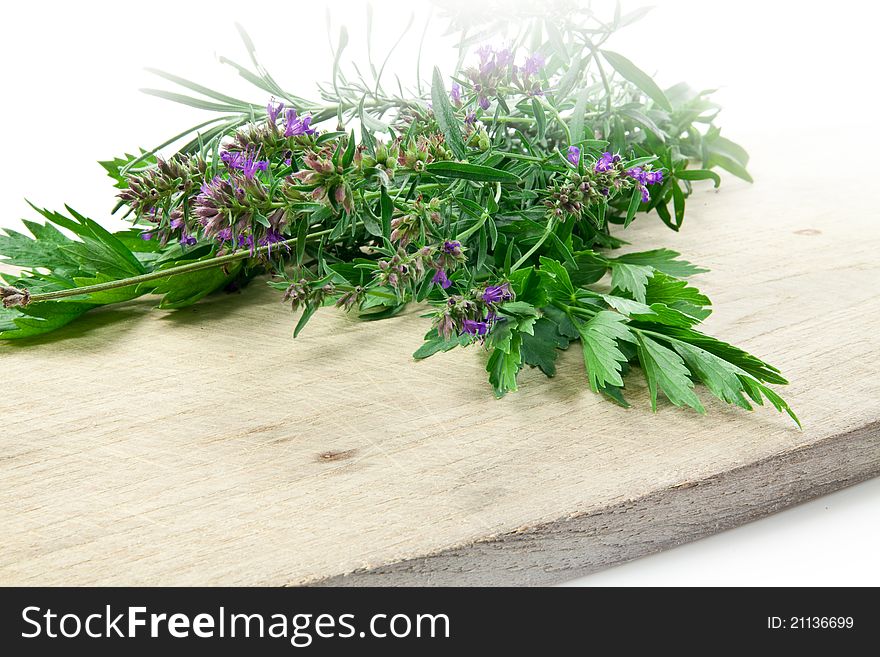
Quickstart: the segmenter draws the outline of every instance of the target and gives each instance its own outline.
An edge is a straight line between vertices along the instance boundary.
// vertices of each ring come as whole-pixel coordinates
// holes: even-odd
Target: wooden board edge
[[[880,475],[880,420],[855,429],[696,481],[690,481],[596,511],[573,515],[417,558],[296,584],[313,586],[535,586],[559,583],[720,532]]]

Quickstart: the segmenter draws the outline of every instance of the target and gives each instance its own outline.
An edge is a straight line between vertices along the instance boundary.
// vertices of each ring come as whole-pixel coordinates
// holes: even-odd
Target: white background
[[[233,24],[242,21],[256,42],[262,59],[285,89],[312,98],[315,80],[329,80],[331,64],[324,7],[331,7],[334,41],[342,22],[348,25],[352,41],[342,60],[356,59],[365,68],[363,29],[367,20],[364,2],[172,2],[153,0],[147,3],[99,2],[8,2],[0,29],[0,70],[2,74],[0,185],[3,196],[0,226],[17,227],[20,217],[34,217],[23,198],[49,208],[68,203],[110,227],[113,189],[96,161],[157,142],[208,117],[198,111],[139,94],[139,86],[171,87],[142,70],[148,66],[161,68],[256,103],[266,98],[215,61],[218,54],[247,63]],[[799,143],[799,148],[827,150],[829,166],[845,166],[848,150],[880,152],[877,127],[876,4],[865,3],[659,1],[651,14],[615,37],[609,45],[657,76],[662,87],[686,79],[694,88],[720,88],[716,98],[726,107],[720,122],[727,134],[757,153],[767,153],[781,133],[819,135]],[[582,585],[658,584],[880,584],[876,555],[880,552],[880,481],[872,481],[767,519],[579,580]],[[414,12],[416,21],[387,68],[409,85],[415,79],[415,54],[430,7],[426,2],[377,2],[375,8],[374,56],[379,62]],[[437,26],[424,41],[422,75],[427,79],[435,62],[448,74],[454,59]],[[865,194],[878,194],[875,171],[853,171],[865,179]],[[625,11],[642,5],[638,0],[624,4]]]

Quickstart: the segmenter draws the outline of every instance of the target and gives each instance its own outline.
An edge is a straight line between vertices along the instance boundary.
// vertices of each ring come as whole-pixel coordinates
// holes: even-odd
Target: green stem
[[[512,266],[510,271],[511,273],[515,271],[531,257],[544,242],[552,231],[556,221],[552,219],[548,221],[547,227],[539,240]]]
[[[482,216],[480,217],[479,221],[469,228],[456,236],[456,240],[463,243],[472,235],[482,227],[485,223],[489,216],[488,212],[483,212]]]
[[[541,104],[553,114],[558,124],[559,124],[566,136],[566,143],[571,145],[572,141],[571,134],[569,127],[556,108],[545,99],[544,98]]]
[[[297,243],[298,238],[292,238],[287,240],[258,248],[253,251],[245,250],[206,260],[198,261],[166,269],[153,271],[148,273],[92,285],[53,291],[31,295],[28,303],[62,299],[67,297],[91,294],[168,278],[174,276],[212,268],[228,263],[253,257],[259,254],[267,253],[271,250],[293,245]],[[305,239],[308,240],[330,234],[333,229],[327,229],[306,235]]]

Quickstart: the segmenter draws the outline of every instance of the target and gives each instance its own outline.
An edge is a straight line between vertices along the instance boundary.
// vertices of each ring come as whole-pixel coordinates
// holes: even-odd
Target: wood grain
[[[816,154],[785,167],[768,155],[752,163],[756,185],[727,181],[720,191],[698,187],[681,234],[670,233],[656,218],[641,217],[628,234],[633,249],[667,246],[712,269],[694,280],[717,304],[706,330],[771,360],[793,381],[784,393],[804,421],[804,432],[770,409],[747,413],[708,400],[706,417],[665,405],[652,415],[643,384],[631,376],[633,409],[617,408],[589,392],[577,350],[562,354],[557,377],[548,381],[534,369],[521,374],[521,391],[496,402],[486,381],[480,349],[446,353],[416,364],[410,357],[426,327],[417,310],[384,322],[363,323],[328,309],[294,342],[292,319],[273,292],[258,284],[235,298],[216,297],[177,313],[156,311],[148,299],[97,312],[40,343],[0,345],[5,394],[0,401],[0,584],[296,585],[301,584],[532,584],[558,581],[720,530],[880,473],[880,223],[861,178],[820,168]]]

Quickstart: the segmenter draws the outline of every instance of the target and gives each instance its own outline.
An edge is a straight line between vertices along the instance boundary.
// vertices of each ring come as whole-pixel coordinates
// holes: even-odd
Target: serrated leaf
[[[643,265],[628,264],[619,260],[610,261],[611,266],[612,278],[611,282],[613,288],[631,294],[633,299],[642,303],[646,303],[646,289],[650,278],[654,275],[655,271],[652,267]]]
[[[694,265],[687,261],[679,258],[679,253],[669,249],[658,249],[648,251],[625,254],[614,259],[619,262],[631,264],[649,266],[660,272],[675,277],[682,278],[709,271],[708,270]]]
[[[778,369],[747,352],[739,348],[695,330],[673,327],[653,327],[653,330],[667,336],[699,347],[718,356],[743,370],[752,376],[764,382],[782,385],[789,383],[780,373]]]
[[[213,292],[223,288],[233,280],[241,268],[241,262],[234,262],[225,267],[214,267],[177,275],[160,281],[156,284],[145,284],[151,293],[163,296],[158,308],[165,309],[174,309],[189,306]]]
[[[632,342],[635,340],[626,324],[625,318],[617,313],[609,311],[600,311],[587,322],[575,318],[574,323],[580,335],[584,361],[591,388],[595,393],[609,385],[619,387],[623,386],[621,372],[628,359],[618,346],[618,341]]]
[[[647,283],[646,292],[647,303],[663,303],[670,305],[680,301],[684,301],[699,307],[710,306],[711,302],[709,298],[687,282],[657,271]]]
[[[637,332],[638,344],[638,357],[647,382],[651,400],[652,410],[657,411],[657,400],[659,391],[663,392],[670,401],[677,406],[686,405],[701,413],[705,412],[703,407],[693,388],[693,383],[689,377],[689,371],[681,357],[673,351],[641,332]]]
[[[569,339],[559,333],[556,323],[547,317],[542,317],[533,324],[533,331],[531,335],[526,334],[522,336],[521,352],[523,363],[537,367],[548,377],[553,377],[556,372],[555,362],[560,349],[567,349],[569,345]]]
[[[516,379],[519,371],[522,366],[522,358],[520,349],[521,343],[521,333],[512,333],[507,351],[497,348],[493,349],[486,366],[486,370],[489,374],[489,380],[494,390],[496,397],[502,397],[508,392],[517,390],[517,384]]]
[[[448,340],[439,335],[435,329],[431,329],[425,336],[425,342],[413,353],[413,358],[417,360],[421,360],[440,352],[446,352],[458,346],[465,346],[471,342],[470,336],[466,335],[457,336],[453,335]]]
[[[539,258],[540,266],[539,273],[542,278],[543,285],[552,300],[563,301],[567,301],[571,299],[574,294],[575,290],[568,272],[562,264],[558,261],[543,256]]]
[[[0,309],[0,339],[19,339],[35,337],[51,332],[66,325],[98,305],[83,303],[66,303],[47,301],[32,304],[24,308],[6,309]]]
[[[737,374],[737,368],[718,357],[698,347],[675,341],[673,348],[681,356],[688,367],[716,397],[728,403],[736,405],[747,410],[753,410],[751,406],[742,394],[743,390],[743,385]]]

